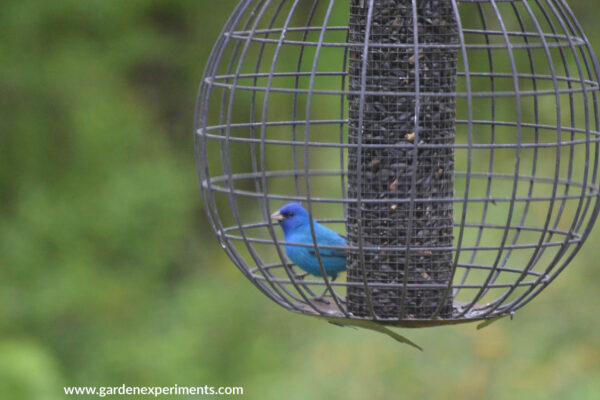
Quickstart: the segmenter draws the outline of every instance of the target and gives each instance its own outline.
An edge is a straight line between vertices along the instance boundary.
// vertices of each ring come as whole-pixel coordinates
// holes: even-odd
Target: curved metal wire
[[[600,121],[598,117],[599,65],[588,40],[565,0],[446,0],[455,13],[459,31],[456,43],[435,44],[421,40],[418,23],[440,23],[420,20],[416,0],[394,0],[410,8],[413,39],[408,43],[395,42],[371,33],[371,22],[380,0],[242,0],[233,11],[214,48],[202,79],[197,101],[194,136],[199,179],[208,220],[221,245],[242,273],[267,296],[290,311],[308,314],[367,319],[400,326],[429,326],[509,315],[531,301],[560,274],[583,245],[600,211],[598,173],[600,154]],[[417,205],[453,203],[455,236],[453,246],[380,245],[358,227],[359,242],[342,248],[362,255],[359,281],[330,281],[319,250],[338,247],[319,244],[311,224],[312,244],[287,243],[268,215],[288,201],[302,201],[312,218],[339,230],[343,229],[349,205],[358,205],[358,220],[372,218],[362,210],[372,204],[406,204],[410,210],[406,221],[409,238],[415,234]],[[346,162],[349,150],[359,155],[390,146],[370,141],[361,130],[359,143],[348,143],[348,98],[360,98],[359,127],[368,122],[373,99],[384,98],[391,103],[411,100],[415,104],[413,141],[395,143],[392,150],[411,153],[413,162],[409,193],[379,198],[358,188],[355,198],[346,193],[348,173]],[[460,57],[456,91],[429,91],[415,72],[415,91],[374,88],[368,82],[370,68],[379,68],[363,57],[361,87],[352,87],[348,79],[349,62],[359,52],[370,55],[388,49],[412,53],[411,64],[416,71],[430,66],[417,56],[437,49],[455,50]],[[423,151],[435,152],[450,147],[456,152],[454,197],[420,197],[415,189],[419,181],[416,160]],[[431,98],[456,98],[456,142],[452,144],[420,141],[420,109]],[[430,281],[417,282],[409,279],[409,255],[447,250],[452,253],[451,280],[441,283]],[[440,302],[427,316],[411,317],[404,312],[408,295],[437,288],[455,301],[452,316],[441,317],[443,306]],[[403,254],[404,273],[395,283],[373,281],[373,272],[364,268],[366,254]],[[322,276],[298,280],[283,248],[287,245],[315,248]],[[361,3],[366,12],[364,43],[350,43],[347,19],[350,1]],[[379,290],[397,289],[399,306],[396,318],[380,318],[376,313]],[[363,287],[368,315],[352,315],[342,300],[345,289]],[[366,173],[374,166],[359,164],[360,180],[375,179]],[[319,289],[327,289],[329,302],[313,300]],[[554,105],[553,115],[541,110],[550,100]],[[408,71],[388,71],[401,80]],[[336,217],[324,213],[339,206]]]

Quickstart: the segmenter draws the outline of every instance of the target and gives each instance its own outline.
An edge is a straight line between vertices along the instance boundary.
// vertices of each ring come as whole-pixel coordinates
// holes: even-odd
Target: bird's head
[[[308,212],[304,209],[300,203],[288,203],[282,207],[276,212],[271,215],[271,218],[278,221],[282,228],[285,233],[289,232],[294,229],[300,227],[305,224],[309,223],[309,217]]]

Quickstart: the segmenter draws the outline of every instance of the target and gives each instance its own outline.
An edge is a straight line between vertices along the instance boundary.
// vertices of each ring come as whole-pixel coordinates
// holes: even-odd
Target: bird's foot
[[[302,274],[296,274],[294,277],[295,280],[304,280],[307,276],[311,275],[309,273],[306,273]]]

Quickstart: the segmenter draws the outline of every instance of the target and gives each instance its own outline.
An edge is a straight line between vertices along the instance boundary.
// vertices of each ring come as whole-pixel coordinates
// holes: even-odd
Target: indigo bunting
[[[308,212],[298,203],[288,203],[270,217],[277,220],[283,231],[286,242],[293,243],[309,244],[313,246],[313,239]],[[284,245],[285,251],[290,260],[307,273],[303,277],[309,274],[319,277],[323,277],[315,248],[289,245]],[[334,282],[339,273],[346,270],[346,252],[342,249],[323,248],[319,247],[319,252],[325,272]],[[345,246],[347,242],[346,238],[313,220],[313,224],[316,241],[318,245]]]

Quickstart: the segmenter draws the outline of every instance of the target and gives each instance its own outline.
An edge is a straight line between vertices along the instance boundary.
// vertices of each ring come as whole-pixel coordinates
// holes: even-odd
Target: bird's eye
[[[290,212],[286,214],[287,215],[285,216],[289,218],[294,216],[294,213],[292,212]]]

